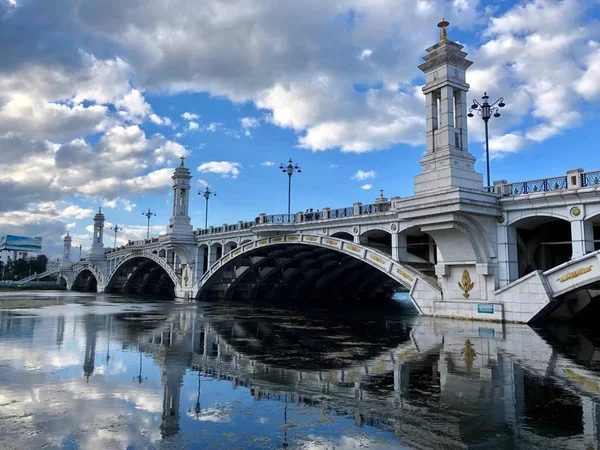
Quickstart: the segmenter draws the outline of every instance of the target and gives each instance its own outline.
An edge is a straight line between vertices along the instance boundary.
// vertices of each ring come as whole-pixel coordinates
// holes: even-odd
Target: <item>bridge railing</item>
[[[298,218],[296,214],[275,214],[271,215],[268,215],[264,216],[264,223],[296,223],[297,219]]]
[[[331,209],[329,212],[329,219],[333,219],[340,218],[350,217],[354,216],[354,208],[353,206],[351,207],[339,208],[335,209]]]
[[[378,203],[370,204],[360,206],[360,211],[361,215],[364,214],[369,214],[376,213],[387,212],[391,210],[391,203],[387,202],[382,202]]]
[[[581,186],[583,187],[594,186],[599,186],[600,184],[600,171],[592,171],[590,172],[583,172],[581,175]]]

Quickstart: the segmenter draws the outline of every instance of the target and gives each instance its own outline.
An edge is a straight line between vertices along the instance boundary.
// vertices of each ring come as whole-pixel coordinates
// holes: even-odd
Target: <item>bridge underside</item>
[[[142,257],[138,258],[134,258],[124,263],[113,276],[107,287],[106,292],[126,294],[147,295],[159,295],[171,297],[175,296],[175,288],[173,282],[165,270],[156,262],[147,258]]]
[[[82,270],[74,281],[71,289],[74,291],[83,292],[97,292],[97,282],[96,278],[93,273],[89,270]]]
[[[287,244],[256,249],[231,260],[212,276],[199,292],[198,298],[205,301],[218,300],[243,300],[256,299],[272,301],[283,300],[327,300],[360,301],[381,298],[390,298],[400,284],[388,275],[360,260],[340,252],[326,248]]]

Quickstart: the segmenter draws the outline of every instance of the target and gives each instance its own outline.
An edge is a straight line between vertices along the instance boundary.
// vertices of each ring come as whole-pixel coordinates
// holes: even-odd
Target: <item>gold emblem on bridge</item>
[[[273,237],[272,239],[271,237],[271,242],[280,242],[284,239],[281,237]]]
[[[264,245],[268,243],[268,240],[267,239],[263,239],[258,241],[257,245],[260,245],[258,246]]]
[[[464,270],[462,276],[461,281],[457,283],[459,287],[463,292],[463,296],[466,300],[467,299],[469,298],[470,294],[469,292],[474,288],[474,284],[471,280],[469,272],[466,270]]]
[[[223,263],[227,262],[230,258],[230,255],[226,255],[228,256],[223,257],[222,262]]]
[[[396,273],[401,277],[406,279],[411,282],[413,281],[413,277],[404,271],[398,268],[396,268]]]
[[[359,253],[360,253],[361,249],[359,247],[349,244],[345,244],[345,247],[354,252]]]
[[[237,249],[233,252],[234,257],[235,256],[239,255],[242,252],[242,248],[239,248]]]
[[[243,250],[246,251],[252,249],[254,245],[252,243],[244,245]]]
[[[330,239],[324,239],[323,242],[329,245],[333,246],[337,246],[338,242],[334,240]]]
[[[588,273],[592,271],[593,266],[587,266],[567,273],[561,277],[557,278],[557,281],[561,282],[561,283],[578,277],[584,274]]]
[[[315,242],[319,239],[317,237],[313,236],[306,236],[303,238],[307,241],[311,242]]]
[[[290,235],[292,236],[287,236],[286,239],[288,241],[297,241],[299,240],[299,236],[297,235]]]
[[[377,255],[371,254],[369,254],[369,258],[374,261],[382,265],[386,263],[386,262],[384,259]]]

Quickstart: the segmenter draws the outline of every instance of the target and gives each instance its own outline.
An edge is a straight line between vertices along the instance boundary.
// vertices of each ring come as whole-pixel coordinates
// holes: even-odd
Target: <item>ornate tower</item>
[[[70,268],[71,264],[71,249],[72,239],[69,234],[68,230],[67,233],[63,240],[63,257],[61,263],[61,268]]]
[[[105,253],[103,243],[103,237],[105,216],[101,213],[101,208],[99,208],[98,213],[94,217],[94,227],[93,242],[91,247],[90,256],[91,259],[101,259],[105,257]]]
[[[167,234],[182,234],[189,235],[193,230],[188,212],[189,212],[189,205],[190,181],[192,177],[189,169],[184,166],[184,157],[182,156],[180,165],[175,171],[172,177],[173,181],[173,210],[169,225],[167,229]]]
[[[483,187],[482,175],[474,171],[475,157],[468,152],[467,119],[467,93],[470,87],[466,82],[466,71],[473,63],[466,59],[466,53],[460,50],[464,47],[448,40],[446,27],[450,24],[443,19],[437,26],[441,28],[440,42],[427,49],[427,54],[424,58],[425,62],[418,67],[425,73],[425,85],[422,90],[426,97],[426,155],[421,159],[422,173],[415,177],[415,195],[451,188],[461,188],[481,191]]]

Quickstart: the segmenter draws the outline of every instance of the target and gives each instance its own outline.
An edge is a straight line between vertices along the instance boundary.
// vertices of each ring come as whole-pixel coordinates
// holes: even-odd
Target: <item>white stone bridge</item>
[[[425,73],[427,151],[421,162],[422,170],[415,178],[415,194],[411,197],[380,197],[367,206],[357,202],[348,207],[306,213],[269,215],[260,213],[254,220],[194,230],[188,213],[191,173],[182,163],[173,174],[173,211],[165,235],[111,249],[103,247],[104,215],[99,211],[94,218],[93,248],[85,261],[70,264],[70,237],[65,237],[65,252],[60,272],[70,290],[165,295],[194,300],[282,299],[292,301],[305,299],[373,301],[390,295],[400,287],[406,288],[417,311],[424,315],[500,321],[527,322],[549,316],[567,319],[594,305],[600,281],[600,261],[596,250],[600,249],[600,172],[569,170],[565,175],[517,183],[499,182],[484,188],[481,175],[474,170],[475,157],[468,151],[466,69],[471,65],[460,45],[444,39],[430,48],[420,69]]]

